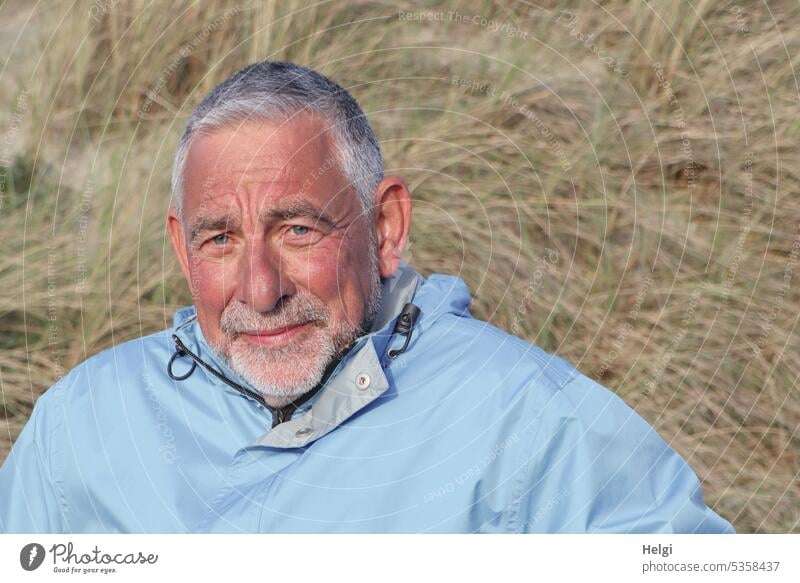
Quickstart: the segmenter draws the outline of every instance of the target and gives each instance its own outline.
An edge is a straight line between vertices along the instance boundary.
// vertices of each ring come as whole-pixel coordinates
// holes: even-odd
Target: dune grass
[[[0,71],[0,180],[5,251],[0,257],[0,394],[0,459],[4,458],[38,397],[67,369],[110,345],[167,327],[175,308],[191,302],[164,233],[172,156],[184,119],[205,92],[238,68],[257,59],[291,60],[318,69],[346,87],[358,98],[380,136],[388,171],[406,176],[415,198],[414,220],[407,260],[423,273],[451,273],[463,277],[474,294],[473,313],[562,356],[625,399],[687,459],[702,481],[707,502],[743,532],[800,532],[800,421],[798,315],[800,308],[799,88],[797,78],[800,14],[797,3],[658,2],[540,3],[470,1],[400,5],[386,2],[224,2],[82,0],[45,5],[11,0],[0,7],[3,59]]]

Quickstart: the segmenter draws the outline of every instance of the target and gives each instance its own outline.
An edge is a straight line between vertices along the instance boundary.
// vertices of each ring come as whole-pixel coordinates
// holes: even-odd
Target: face
[[[183,217],[171,209],[168,224],[171,238],[192,291],[201,328],[210,345],[234,371],[257,388],[271,405],[279,406],[307,392],[319,382],[326,367],[368,328],[380,304],[380,278],[394,272],[407,236],[410,205],[404,185],[384,180],[376,193],[377,208],[371,221],[364,213],[358,195],[340,171],[325,122],[309,115],[296,121],[281,123],[261,122],[221,129],[196,139],[189,150],[184,177]],[[399,195],[407,201],[399,206],[391,204]]]

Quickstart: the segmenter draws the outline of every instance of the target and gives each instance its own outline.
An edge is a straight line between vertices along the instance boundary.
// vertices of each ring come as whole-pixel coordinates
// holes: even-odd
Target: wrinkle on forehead
[[[266,208],[275,206],[282,198],[303,195],[313,197],[315,205],[338,206],[333,199],[342,197],[340,190],[346,190],[337,155],[324,124],[314,119],[307,119],[300,123],[276,127],[255,123],[228,130],[224,129],[204,135],[191,146],[187,168],[191,166],[194,171],[188,176],[186,194],[185,207],[193,207],[206,215],[214,207],[213,215],[222,210],[233,211],[248,199],[257,203],[259,213]],[[330,200],[317,200],[325,192],[330,193]]]
[[[204,167],[203,185],[204,189],[254,184],[294,182],[300,181],[295,175],[298,158],[291,158],[281,162],[264,160],[269,155],[261,153],[253,156],[252,160],[242,160],[239,156],[233,161],[222,155],[216,157],[210,167]]]
[[[248,174],[264,172],[273,176],[290,173],[298,165],[316,166],[336,158],[336,150],[330,130],[331,126],[329,122],[317,116],[304,116],[296,121],[277,125],[268,121],[254,121],[235,127],[225,127],[203,134],[191,146],[188,156],[189,160],[197,155],[207,158],[211,165],[203,165],[207,170],[213,172]]]
[[[227,166],[216,164],[202,177],[201,196],[207,197],[222,194],[234,194],[238,191],[253,188],[279,186],[295,186],[297,190],[313,191],[313,186],[329,182],[333,173],[340,174],[338,158],[331,151],[327,156],[312,164],[304,164],[298,159],[291,159],[281,166],[270,164],[244,164],[240,163]],[[310,170],[301,167],[309,166]]]

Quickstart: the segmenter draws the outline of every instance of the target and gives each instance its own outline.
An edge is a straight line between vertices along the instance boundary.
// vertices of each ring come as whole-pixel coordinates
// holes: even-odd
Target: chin
[[[227,359],[230,367],[234,372],[248,382],[266,398],[291,399],[298,397],[314,388],[320,381],[327,366],[335,356],[334,344],[327,339],[314,336],[299,342],[276,349],[256,346],[239,338],[231,343]]]

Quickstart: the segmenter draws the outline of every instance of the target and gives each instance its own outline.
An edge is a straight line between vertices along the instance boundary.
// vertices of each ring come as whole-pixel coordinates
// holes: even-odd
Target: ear
[[[183,274],[187,282],[191,285],[190,281],[188,252],[185,243],[184,229],[175,207],[170,207],[168,212],[167,221],[167,228],[171,241],[173,249],[180,263]]]
[[[412,199],[405,182],[397,176],[390,176],[383,179],[378,185],[375,195],[375,224],[373,228],[377,228],[380,275],[384,278],[389,277],[397,270],[407,243],[410,228],[412,209]]]

